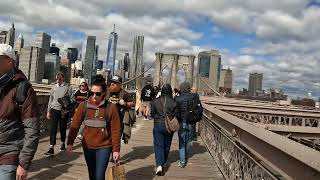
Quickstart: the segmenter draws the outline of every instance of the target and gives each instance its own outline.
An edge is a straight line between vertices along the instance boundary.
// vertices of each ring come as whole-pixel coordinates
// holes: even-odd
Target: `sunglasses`
[[[102,95],[102,92],[90,92],[89,94],[90,96],[94,95],[99,97],[100,96]]]
[[[80,87],[85,87],[85,85],[83,84],[81,84]]]

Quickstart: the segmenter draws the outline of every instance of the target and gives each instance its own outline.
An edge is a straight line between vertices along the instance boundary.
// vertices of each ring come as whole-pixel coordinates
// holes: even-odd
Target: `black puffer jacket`
[[[192,103],[194,97],[192,93],[191,95],[191,92],[183,92],[181,95],[176,97],[175,100],[177,104],[177,110],[176,117],[178,118],[179,122],[188,123],[190,123],[190,119],[191,117],[190,112],[190,108],[189,108],[191,103]]]
[[[154,121],[155,125],[162,124],[164,125],[165,123],[164,118],[165,120],[165,111],[166,113],[166,114],[172,117],[175,116],[176,112],[177,103],[172,99],[172,90],[170,85],[169,84],[165,84],[167,85],[164,85],[161,91],[161,96],[152,101],[151,106],[151,115],[154,119]]]

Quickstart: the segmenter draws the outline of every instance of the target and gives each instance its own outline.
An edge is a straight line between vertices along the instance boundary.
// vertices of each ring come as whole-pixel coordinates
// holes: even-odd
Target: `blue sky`
[[[145,35],[144,59],[148,65],[155,57],[154,53],[158,51],[197,55],[202,50],[218,49],[222,55],[222,64],[232,68],[234,77],[233,88],[238,89],[247,88],[249,72],[264,72],[264,88],[278,87],[288,91],[289,95],[305,97],[308,92],[312,92],[315,97],[320,96],[320,72],[313,69],[320,66],[320,54],[318,50],[320,46],[320,25],[318,21],[320,15],[319,0],[285,0],[281,1],[275,0],[266,1],[246,0],[242,1],[206,0],[197,1],[187,0],[173,0],[153,1],[146,0],[98,1],[70,0],[66,1],[50,0],[39,1],[29,0],[20,1],[16,0],[11,1],[3,0],[0,4],[0,29],[8,29],[13,20],[16,25],[17,33],[23,33],[27,44],[32,45],[34,41],[34,33],[38,31],[44,31],[51,35],[53,41],[61,48],[76,47],[80,48],[86,35],[92,35],[97,36],[97,42],[101,48],[99,58],[103,59],[106,55],[107,40],[115,22],[119,36],[117,58],[122,59],[125,52],[132,53],[133,36],[138,35]]]

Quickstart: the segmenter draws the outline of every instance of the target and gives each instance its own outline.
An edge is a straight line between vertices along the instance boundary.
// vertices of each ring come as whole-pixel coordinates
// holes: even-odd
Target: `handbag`
[[[71,109],[72,103],[70,99],[69,95],[67,95],[69,90],[69,86],[68,86],[66,91],[63,97],[62,98],[58,98],[58,101],[61,105],[63,110],[67,110],[67,111]]]
[[[116,165],[108,168],[107,172],[106,173],[106,179],[109,180],[126,180],[126,175],[124,165],[120,165],[120,163],[116,163]]]
[[[166,102],[166,98],[164,97],[165,101],[164,104],[162,98],[161,101],[162,109],[165,115],[165,124],[167,132],[170,133],[178,131],[180,129],[180,125],[178,120],[175,116],[171,117],[166,114],[166,110],[165,108]]]

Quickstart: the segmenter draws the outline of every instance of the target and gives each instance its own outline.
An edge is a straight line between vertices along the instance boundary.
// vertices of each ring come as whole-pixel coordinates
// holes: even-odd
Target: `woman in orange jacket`
[[[91,95],[87,101],[80,103],[73,117],[73,119],[68,137],[67,150],[71,154],[73,144],[81,124],[83,121],[84,127],[83,138],[82,142],[85,158],[88,168],[90,180],[105,180],[105,172],[108,165],[110,155],[112,152],[115,162],[119,159],[121,132],[120,119],[115,105],[108,103],[105,98],[106,92],[106,84],[104,79],[96,79],[93,83],[91,91]]]

